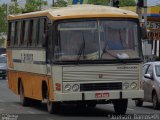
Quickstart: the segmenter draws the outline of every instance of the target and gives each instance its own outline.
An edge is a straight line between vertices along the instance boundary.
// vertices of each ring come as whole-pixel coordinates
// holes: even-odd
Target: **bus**
[[[139,22],[138,15],[133,12],[111,7],[95,5],[73,5],[66,7],[33,12],[16,15],[8,15],[8,32],[7,47],[8,69],[8,81],[9,87],[15,94],[20,95],[20,101],[23,106],[27,106],[33,101],[40,103],[46,101],[47,107],[49,113],[54,113],[58,112],[59,108],[62,103],[69,104],[75,104],[79,107],[83,108],[90,107],[96,107],[97,104],[113,104],[115,113],[120,114],[126,114],[128,103],[128,99],[138,99],[143,98],[144,94],[140,86],[140,82],[142,75],[142,62],[141,33],[141,29]]]

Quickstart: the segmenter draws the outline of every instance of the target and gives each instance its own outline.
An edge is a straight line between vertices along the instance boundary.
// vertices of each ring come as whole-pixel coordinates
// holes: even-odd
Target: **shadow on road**
[[[83,108],[79,108],[75,105],[69,104],[70,105],[66,104],[62,104],[61,103],[60,108],[56,114],[54,115],[67,116],[92,116],[94,117],[99,116],[103,116],[101,117],[108,116],[110,114],[115,114],[114,111],[100,108],[99,107],[91,108],[86,108],[88,107],[81,109]],[[42,103],[39,105],[33,104],[28,107],[32,107],[31,108],[42,112],[44,112],[48,113],[47,108],[47,107],[46,103]],[[15,104],[22,106],[21,105],[21,104],[17,102]]]

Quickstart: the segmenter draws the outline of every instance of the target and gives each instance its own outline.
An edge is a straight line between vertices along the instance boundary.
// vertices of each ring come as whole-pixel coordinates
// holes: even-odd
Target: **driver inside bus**
[[[123,40],[121,39],[123,39],[120,31],[115,29],[108,29],[110,30],[106,30],[108,31],[107,36],[107,48],[110,50],[123,50],[124,49]]]

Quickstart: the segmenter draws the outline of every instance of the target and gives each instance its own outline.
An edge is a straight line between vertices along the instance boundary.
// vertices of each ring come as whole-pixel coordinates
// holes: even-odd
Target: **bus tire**
[[[32,101],[31,99],[31,104],[34,106],[41,106],[42,101],[41,100],[37,100],[33,99]]]
[[[88,103],[87,106],[89,108],[95,108],[96,107],[96,103]]]
[[[137,100],[135,100],[135,105],[138,107],[142,107],[143,103],[143,101],[139,99]]]
[[[49,100],[49,93],[47,89],[46,93],[47,103],[47,109],[50,114],[54,114],[59,112],[58,111],[60,110],[60,103],[58,102],[54,102]]]
[[[126,112],[128,104],[128,100],[126,99],[122,99],[118,100],[114,100],[113,102],[114,108],[116,114],[124,115]]]
[[[152,98],[153,103],[153,107],[155,110],[160,108],[160,104],[158,100],[158,98],[156,92],[154,92]]]
[[[60,108],[60,107],[59,103],[50,101],[48,99],[47,104],[47,109],[50,114],[53,114],[58,113],[58,112]]]
[[[30,104],[30,99],[25,97],[24,96],[24,90],[22,82],[20,84],[20,101],[23,107],[24,106],[29,106]]]

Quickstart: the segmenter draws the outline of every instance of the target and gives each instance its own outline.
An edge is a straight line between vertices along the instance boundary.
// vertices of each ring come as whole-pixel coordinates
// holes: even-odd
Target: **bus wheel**
[[[123,99],[121,100],[114,100],[113,102],[115,113],[118,114],[122,115],[126,113],[127,108],[128,104],[128,100],[127,99]]]
[[[24,91],[22,83],[20,83],[20,101],[23,107],[24,106],[28,106],[30,103],[30,99],[25,97],[24,96]]]
[[[31,100],[32,105],[35,106],[41,106],[42,101],[40,100]]]
[[[88,102],[87,107],[91,108],[95,108],[96,107],[96,103],[89,103]]]
[[[60,103],[58,102],[53,102],[49,100],[49,95],[48,91],[46,91],[47,105],[47,109],[49,113],[53,114],[57,113],[60,109]]]
[[[78,110],[82,110],[86,109],[87,105],[86,103],[77,103],[77,108]]]
[[[158,102],[158,98],[156,93],[154,93],[152,98],[153,104],[153,108],[155,109],[159,109],[160,107],[160,103]]]
[[[52,102],[48,100],[47,103],[47,108],[49,113],[53,114],[58,112],[60,108],[60,104],[56,102]]]
[[[135,100],[135,104],[137,107],[141,107],[143,105],[143,101],[139,99],[137,100]]]

